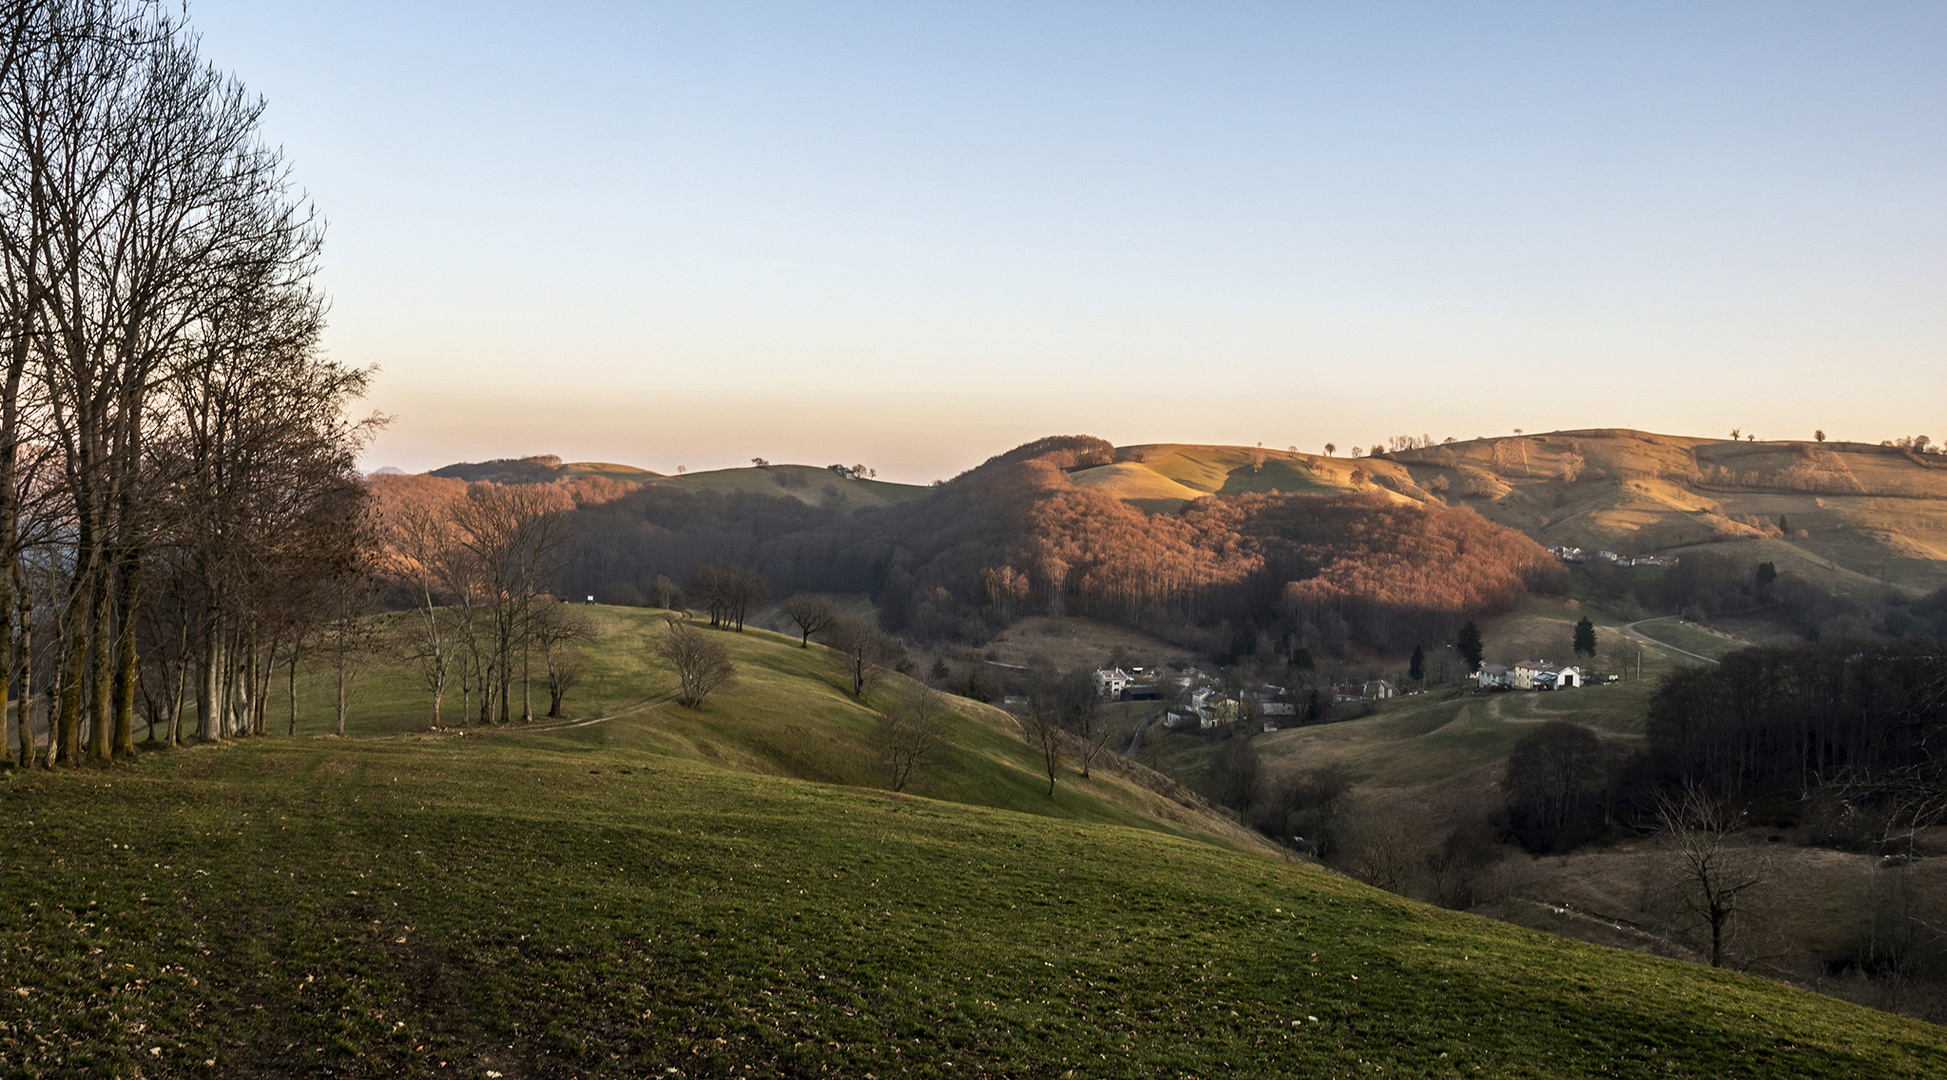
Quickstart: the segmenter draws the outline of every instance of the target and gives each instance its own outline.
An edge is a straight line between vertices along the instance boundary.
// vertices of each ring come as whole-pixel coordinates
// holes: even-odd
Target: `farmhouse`
[[[1098,669],[1093,674],[1094,687],[1099,700],[1108,701],[1121,700],[1125,690],[1132,682],[1132,675],[1119,668],[1112,669]]]
[[[1484,663],[1475,675],[1481,689],[1498,688],[1513,688],[1513,678],[1509,668],[1502,665]]]
[[[1340,703],[1389,699],[1397,695],[1398,691],[1392,684],[1384,680],[1369,680],[1362,683],[1348,683],[1336,685],[1332,689],[1334,701]]]
[[[1582,685],[1582,677],[1578,668],[1560,666],[1544,660],[1519,661],[1511,670],[1511,685],[1513,689],[1528,690],[1550,690],[1562,688],[1574,688]]]

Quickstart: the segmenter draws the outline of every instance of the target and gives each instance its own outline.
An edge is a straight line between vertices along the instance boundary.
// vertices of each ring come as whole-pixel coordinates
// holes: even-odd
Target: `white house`
[[[1483,689],[1494,688],[1508,688],[1513,685],[1511,672],[1506,666],[1484,663],[1476,674],[1479,686]]]
[[[1519,661],[1513,668],[1511,685],[1514,689],[1531,690],[1551,690],[1561,688],[1573,688],[1583,685],[1582,676],[1578,668],[1560,666],[1544,660]]]
[[[1132,681],[1131,675],[1119,668],[1114,669],[1098,669],[1093,674],[1094,687],[1099,700],[1110,701],[1120,700],[1125,689]]]

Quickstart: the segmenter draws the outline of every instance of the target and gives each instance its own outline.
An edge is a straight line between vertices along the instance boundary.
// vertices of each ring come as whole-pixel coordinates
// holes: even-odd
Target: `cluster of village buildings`
[[[1655,555],[1639,556],[1626,556],[1612,551],[1602,550],[1590,554],[1580,547],[1557,545],[1546,549],[1564,562],[1575,563],[1587,563],[1592,558],[1623,567],[1642,566],[1673,566],[1679,564],[1680,558]]]
[[[1094,689],[1102,702],[1162,701],[1167,681],[1184,695],[1185,704],[1167,710],[1163,719],[1164,728],[1208,730],[1244,719],[1259,723],[1268,732],[1295,721],[1300,705],[1286,688],[1267,683],[1239,691],[1233,698],[1192,667],[1173,673],[1163,668],[1098,668],[1093,674]],[[1584,673],[1578,667],[1557,665],[1543,660],[1530,660],[1507,666],[1486,663],[1475,676],[1481,689],[1545,691],[1585,686]],[[1383,700],[1398,696],[1400,690],[1386,679],[1335,684],[1329,689],[1334,704]]]
[[[1540,691],[1574,688],[1585,685],[1585,677],[1578,667],[1557,665],[1545,660],[1519,661],[1512,667],[1485,663],[1475,675],[1481,689],[1535,690]]]

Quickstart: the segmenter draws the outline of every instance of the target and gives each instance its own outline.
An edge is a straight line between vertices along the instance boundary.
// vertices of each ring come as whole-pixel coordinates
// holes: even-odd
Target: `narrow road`
[[[1681,616],[1673,615],[1640,620],[1626,624],[1623,628],[1625,635],[1663,650],[1675,653],[1713,665],[1720,664],[1718,660],[1682,649],[1661,641],[1639,632],[1635,628],[1646,623],[1665,621],[1676,619],[1680,620]]]
[[[1164,714],[1166,710],[1159,710],[1147,716],[1139,723],[1128,748],[1124,753],[1124,757],[1133,759],[1140,746],[1143,735],[1148,725],[1153,721]]]

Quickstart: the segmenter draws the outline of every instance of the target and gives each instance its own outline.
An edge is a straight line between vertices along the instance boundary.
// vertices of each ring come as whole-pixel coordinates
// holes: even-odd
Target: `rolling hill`
[[[1120,447],[1080,435],[1037,440],[930,488],[890,484],[805,466],[774,465],[671,476],[547,458],[448,467],[442,475],[565,484],[575,495],[586,557],[569,572],[568,593],[642,604],[659,575],[684,583],[697,563],[727,559],[758,567],[778,595],[799,591],[870,595],[885,627],[924,641],[978,642],[1022,613],[1070,611],[1116,619],[1225,660],[1269,640],[1342,650],[1347,619],[1352,639],[1389,652],[1445,637],[1459,621],[1507,611],[1511,591],[1502,585],[1471,598],[1441,585],[1523,578],[1522,589],[1561,590],[1561,568],[1536,548],[1518,553],[1491,528],[1497,525],[1538,544],[1690,558],[1681,575],[1640,569],[1578,582],[1604,603],[1645,616],[1685,608],[1717,618],[1753,618],[1752,636],[1896,633],[1914,620],[1892,610],[1947,585],[1947,460],[1908,449],[1852,443],[1743,442],[1588,429],[1421,446],[1353,458],[1249,447],[1154,444]],[[1770,562],[1784,583],[1775,597],[1750,584],[1755,567]],[[1408,547],[1395,542],[1405,535],[1457,539]]]
[[[1947,457],[1863,443],[1745,442],[1601,429],[1471,440],[1353,459],[1260,448],[1163,444],[1116,448],[1114,462],[1071,471],[1073,483],[1107,492],[1152,512],[1168,512],[1205,495],[1374,489],[1393,499],[1464,504],[1541,542],[1634,554],[1668,553],[1726,542],[1751,561],[1768,559],[1843,593],[1871,593],[1892,586],[1916,594],[1947,584]]]
[[[1154,816],[1126,780],[1064,778],[1055,801],[1008,778],[1028,770],[1003,718],[968,708],[955,725],[952,753],[925,767],[942,799],[877,791],[862,757],[866,715],[832,689],[811,651],[769,634],[725,635],[744,668],[744,682],[693,713],[654,703],[663,687],[636,655],[657,629],[646,613],[613,611],[606,679],[585,704],[615,710],[568,723],[346,738],[272,737],[149,755],[118,768],[0,776],[0,802],[19,826],[0,832],[1,901],[20,916],[0,924],[0,1050],[7,1072],[48,1076],[581,1076],[1350,1075],[1927,1077],[1947,1055],[1943,1030],[1730,973],[1575,943],[1405,901],[1307,865],[1267,857],[1186,820]],[[356,727],[385,731],[389,710],[371,707]]]
[[[602,462],[564,462],[556,455],[541,455],[516,459],[500,459],[479,463],[458,463],[430,471],[429,475],[442,478],[505,484],[559,483],[572,486],[585,481],[608,481],[608,486],[582,484],[582,488],[604,501],[634,488],[661,486],[683,491],[793,498],[805,504],[849,511],[908,502],[925,497],[931,489],[839,473],[829,468],[784,464],[691,472],[667,475],[627,465]]]
[[[1768,559],[1842,593],[1869,594],[1891,587],[1917,595],[1947,583],[1947,456],[1861,443],[1792,441],[1740,442],[1608,428],[1468,440],[1352,459],[1254,447],[1152,444],[1114,448],[1110,460],[1082,462],[1062,470],[1069,484],[1114,496],[1149,513],[1173,513],[1208,495],[1369,492],[1393,501],[1463,504],[1545,543],[1650,555],[1725,544],[1742,558]],[[851,478],[810,466],[778,465],[666,476],[624,465],[571,463],[544,457],[445,467],[433,475],[517,483],[595,477],[631,484],[787,497],[810,504],[859,509],[924,501],[938,489]]]

